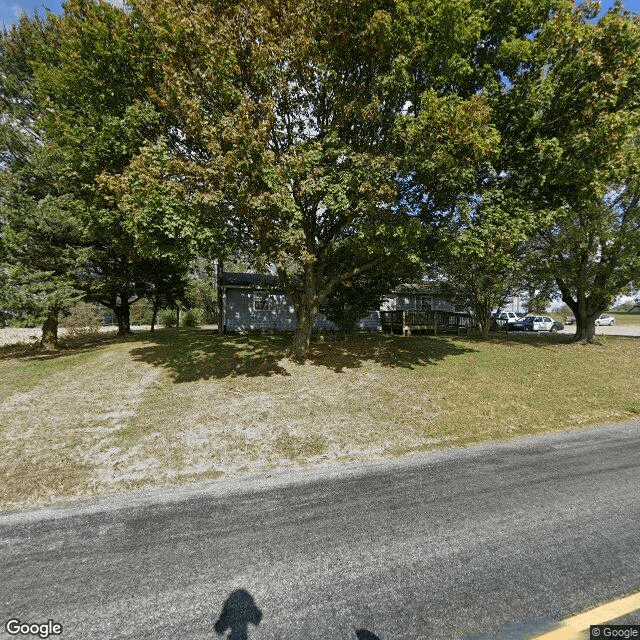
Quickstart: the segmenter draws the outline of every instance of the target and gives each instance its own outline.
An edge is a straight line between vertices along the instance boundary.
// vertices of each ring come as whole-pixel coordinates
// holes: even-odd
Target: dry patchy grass
[[[605,312],[609,315],[614,316],[616,324],[621,325],[636,325],[640,324],[640,315],[636,313],[618,312]]]
[[[286,358],[286,336],[220,336],[216,332],[196,329],[139,334],[125,340],[99,337],[74,344],[56,355],[43,357],[27,348],[0,351],[0,437],[2,441],[0,505],[6,509],[121,491],[151,484],[161,485],[298,465],[315,465],[382,458],[431,449],[632,418],[640,414],[640,340],[609,337],[590,347],[571,343],[567,336],[527,335],[482,341],[471,338],[359,336],[348,341],[314,343],[307,364],[299,365]]]

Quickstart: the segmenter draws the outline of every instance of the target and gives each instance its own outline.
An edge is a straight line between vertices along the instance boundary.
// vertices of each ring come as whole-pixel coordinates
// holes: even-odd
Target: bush
[[[618,305],[614,307],[611,311],[620,312],[628,312],[635,307],[632,303],[624,303]]]
[[[152,304],[147,300],[138,300],[131,307],[131,324],[150,325],[153,313]]]
[[[101,327],[101,320],[93,305],[85,302],[78,302],[64,319],[64,325],[70,337],[75,337],[83,335],[91,335],[99,332]]]
[[[165,309],[160,312],[158,316],[158,324],[162,325],[166,327],[176,327],[176,315],[175,310],[171,310]]]
[[[191,308],[200,310],[203,314],[198,324],[203,323],[210,324],[218,322],[219,310],[217,296],[217,289],[214,278],[211,275],[202,279],[191,280],[187,288],[187,297],[186,302]]]
[[[184,311],[181,315],[181,322],[182,326],[187,327],[194,327],[199,325],[202,323],[204,315],[204,310],[199,308],[194,308]]]

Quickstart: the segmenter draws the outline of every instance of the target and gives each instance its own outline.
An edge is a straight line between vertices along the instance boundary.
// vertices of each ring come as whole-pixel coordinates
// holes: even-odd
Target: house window
[[[270,311],[274,309],[273,302],[273,298],[266,292],[253,292],[253,305],[254,311]]]
[[[417,307],[421,310],[431,310],[432,308],[432,297],[430,296],[420,296],[419,299],[419,307]]]

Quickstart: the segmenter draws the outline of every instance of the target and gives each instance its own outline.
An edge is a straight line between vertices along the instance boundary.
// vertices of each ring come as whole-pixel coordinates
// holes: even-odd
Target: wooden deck
[[[455,312],[432,310],[408,310],[386,311],[380,311],[382,331],[393,334],[409,336],[415,331],[431,331],[435,335],[449,333],[466,333],[475,327],[471,314]]]

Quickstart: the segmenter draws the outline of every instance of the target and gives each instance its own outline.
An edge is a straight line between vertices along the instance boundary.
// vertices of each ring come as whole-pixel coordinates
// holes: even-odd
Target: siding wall
[[[433,309],[440,311],[455,311],[455,305],[448,300],[441,298],[437,297],[433,299]]]
[[[253,330],[278,331],[294,331],[296,326],[296,314],[290,299],[284,293],[268,293],[272,308],[268,311],[254,311],[254,290],[228,287],[226,291],[226,330],[231,332]],[[358,324],[360,329],[377,331],[381,329],[379,312],[375,311],[361,320]],[[317,315],[314,325],[314,330],[337,330],[336,325],[331,322],[322,314]]]
[[[373,311],[367,316],[359,320],[358,325],[359,330],[373,331],[381,331],[381,324],[380,315],[379,311]]]
[[[283,294],[277,293],[269,294],[273,307],[268,311],[254,311],[253,298],[254,292],[250,289],[226,288],[226,331],[239,331],[256,329],[263,330],[288,331],[294,330],[296,322],[295,312],[288,298]]]
[[[391,310],[422,309],[422,300],[423,294],[392,294],[385,297],[382,306],[382,310]],[[431,296],[431,306],[432,310],[445,311],[455,311],[455,304],[444,298],[435,296]]]

